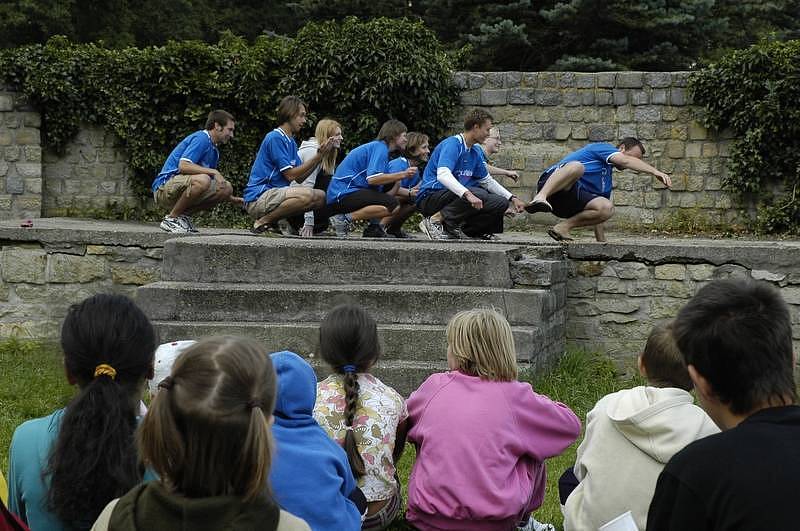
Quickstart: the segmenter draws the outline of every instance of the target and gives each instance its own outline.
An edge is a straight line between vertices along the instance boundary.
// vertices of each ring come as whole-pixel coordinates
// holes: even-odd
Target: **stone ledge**
[[[657,265],[664,264],[735,264],[751,269],[788,272],[796,269],[800,252],[800,242],[751,241],[698,239],[682,240],[677,239],[658,241],[639,239],[631,239],[621,243],[574,243],[567,246],[567,254],[570,259],[579,260],[601,260],[634,261]]]

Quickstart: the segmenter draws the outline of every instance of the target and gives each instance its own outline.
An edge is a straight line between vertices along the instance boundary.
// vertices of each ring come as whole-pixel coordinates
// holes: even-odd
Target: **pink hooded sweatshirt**
[[[409,480],[407,520],[420,530],[511,530],[543,501],[546,479],[545,459],[558,455],[574,442],[580,434],[580,420],[567,406],[535,393],[529,384],[516,381],[508,382],[487,381],[455,371],[431,375],[407,400],[410,428],[408,439],[416,445],[417,455]]]

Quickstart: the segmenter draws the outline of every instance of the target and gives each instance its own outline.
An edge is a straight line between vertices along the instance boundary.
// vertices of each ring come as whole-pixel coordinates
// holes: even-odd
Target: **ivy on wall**
[[[303,137],[312,136],[315,120],[328,115],[342,122],[347,149],[374,138],[382,121],[397,117],[411,128],[425,132],[435,138],[444,135],[459,97],[452,76],[460,57],[446,53],[432,32],[417,21],[378,19],[365,22],[350,18],[340,22],[309,23],[292,38],[261,35],[253,44],[229,34],[214,46],[194,41],[170,42],[166,46],[109,50],[93,44],[75,44],[57,36],[45,43],[0,52],[0,72],[42,115],[45,146],[62,149],[84,122],[101,125],[119,137],[127,151],[138,189],[144,194],[172,148],[185,135],[203,126],[208,111],[219,107],[232,113],[237,119],[235,139],[221,150],[220,169],[240,191],[248,178],[250,167],[263,136],[275,126],[275,110],[281,97],[294,93],[308,102],[311,119]]]
[[[696,104],[703,105],[705,125],[715,129],[729,128],[735,136],[727,175],[724,182],[727,189],[743,198],[754,201],[757,206],[757,228],[765,232],[800,231],[800,40],[784,42],[764,43],[734,52],[707,68],[693,75],[689,85]]]

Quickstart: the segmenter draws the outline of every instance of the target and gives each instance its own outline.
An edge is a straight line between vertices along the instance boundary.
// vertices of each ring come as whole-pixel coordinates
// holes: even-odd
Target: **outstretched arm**
[[[629,156],[622,153],[616,153],[607,159],[620,169],[628,169],[639,172],[649,173],[658,179],[668,187],[671,187],[671,178],[665,173],[664,173],[638,158]]]

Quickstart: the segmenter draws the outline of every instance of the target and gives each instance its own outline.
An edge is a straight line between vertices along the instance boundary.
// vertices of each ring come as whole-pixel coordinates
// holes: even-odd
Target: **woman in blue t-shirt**
[[[398,238],[409,238],[410,236],[402,230],[403,223],[417,210],[415,202],[422,174],[421,170],[430,157],[429,139],[427,135],[417,132],[408,132],[407,137],[407,144],[402,156],[392,159],[387,166],[387,173],[391,173],[403,171],[413,166],[421,168],[414,176],[395,183],[390,192],[399,202],[399,209],[392,215],[381,220],[381,224],[388,235]]]

